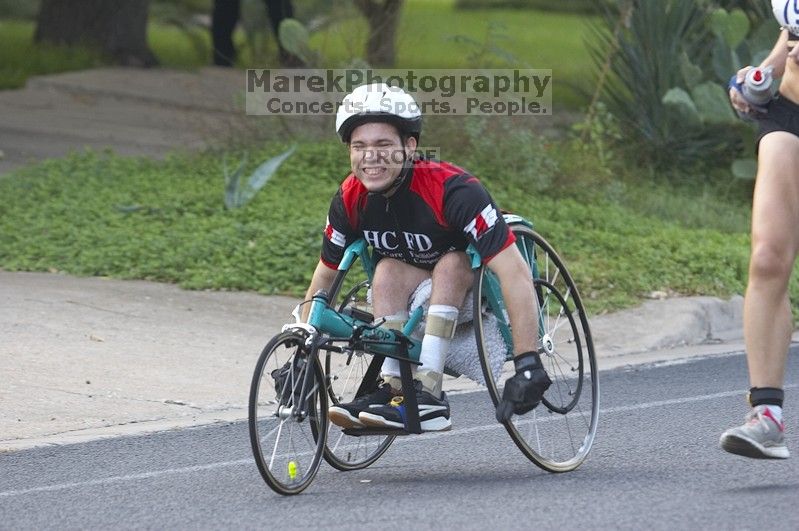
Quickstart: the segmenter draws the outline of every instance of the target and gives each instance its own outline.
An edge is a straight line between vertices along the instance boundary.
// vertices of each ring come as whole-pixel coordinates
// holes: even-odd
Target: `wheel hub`
[[[285,420],[291,418],[294,412],[294,406],[282,406],[282,405],[278,407],[277,413],[277,417],[281,419],[281,420]]]
[[[545,334],[542,338],[541,342],[545,354],[550,355],[554,354],[555,346],[554,342],[549,334]]]
[[[279,406],[275,416],[282,420],[287,420],[293,418],[299,422],[305,419],[306,413],[293,406]]]

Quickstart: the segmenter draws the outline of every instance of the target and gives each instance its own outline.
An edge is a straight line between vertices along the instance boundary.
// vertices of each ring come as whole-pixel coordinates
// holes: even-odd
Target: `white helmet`
[[[402,88],[389,86],[384,83],[375,83],[357,87],[343,99],[342,103],[338,109],[336,119],[336,131],[343,142],[348,143],[352,133],[355,128],[366,123],[381,122],[392,124],[398,129],[401,135],[413,136],[418,142],[421,131],[422,119],[420,108],[411,95],[407,94]]]
[[[774,15],[781,27],[785,28],[792,34],[799,37],[799,1],[795,0],[772,0],[772,7]]]

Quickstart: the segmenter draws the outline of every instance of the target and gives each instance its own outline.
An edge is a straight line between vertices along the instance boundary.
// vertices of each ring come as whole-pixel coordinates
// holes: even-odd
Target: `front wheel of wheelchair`
[[[305,337],[293,332],[285,332],[274,337],[263,350],[257,362],[251,386],[249,404],[249,432],[254,457],[259,470],[266,483],[275,491],[284,495],[298,494],[310,485],[319,468],[324,450],[327,421],[327,393],[324,384],[324,375],[317,356],[309,354],[304,345]]]
[[[379,362],[374,362],[378,366],[373,366],[373,356],[367,352],[357,351],[347,354],[326,351],[324,357],[320,351],[320,359],[323,359],[329,396],[331,405],[349,402],[357,397],[375,390],[379,382]],[[354,436],[345,434],[341,427],[329,423],[324,456],[326,461],[335,468],[342,471],[356,470],[365,468],[372,464],[386,452],[394,440],[395,436],[379,435]],[[339,271],[331,289],[330,298],[331,303],[340,313],[350,306],[366,311],[371,311],[371,306],[367,300],[369,285],[366,275],[351,268],[345,271]]]
[[[599,388],[597,364],[586,313],[574,282],[564,264],[551,245],[533,230],[523,225],[513,225],[512,229],[516,237],[516,245],[530,269],[533,280],[538,315],[540,345],[544,350],[541,359],[552,382],[541,403],[535,409],[522,415],[515,415],[504,424],[513,441],[526,456],[541,468],[553,472],[564,472],[576,469],[589,454],[596,432],[598,421]],[[506,319],[505,310],[490,302],[492,289],[496,292],[499,285],[498,279],[486,266],[476,271],[474,291],[475,330],[478,348],[489,393],[495,405],[501,400],[505,381],[516,372],[504,343],[497,346],[498,329],[497,322]]]

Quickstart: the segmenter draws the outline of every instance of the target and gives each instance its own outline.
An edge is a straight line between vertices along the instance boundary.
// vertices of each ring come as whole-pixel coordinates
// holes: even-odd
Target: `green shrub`
[[[89,152],[46,162],[0,180],[0,196],[14,199],[0,204],[0,265],[7,270],[57,270],[80,275],[109,276],[175,282],[189,288],[256,290],[268,293],[299,293],[301,285],[307,282],[316,264],[327,205],[346,169],[346,155],[339,144],[304,145],[295,156],[246,207],[228,211],[224,206],[224,182],[221,161],[209,155],[186,158],[173,156],[162,163]],[[261,161],[287,148],[275,145],[249,157]]]
[[[728,12],[707,1],[698,3],[691,0],[641,0],[622,3],[620,9],[606,11],[596,32],[592,47],[595,63],[601,72],[607,67],[610,74],[603,86],[603,98],[608,104],[610,112],[620,120],[629,148],[627,152],[641,163],[650,164],[662,169],[700,166],[706,169],[725,165],[751,142],[751,130],[735,117],[728,102],[726,86],[730,75],[743,65],[758,62],[767,52],[773,42],[773,31],[767,38],[769,21],[760,20],[754,27],[749,19],[759,16],[759,10],[750,10],[749,15],[740,9]]]
[[[592,47],[596,64],[600,70],[609,58],[611,74],[603,88],[610,112],[619,119],[632,150],[631,155],[644,158],[643,162],[665,165],[674,163],[676,157],[681,163],[713,147],[714,141],[705,141],[685,129],[685,123],[675,117],[662,101],[667,91],[681,82],[680,58],[685,54],[692,59],[706,54],[705,44],[709,36],[705,21],[705,14],[693,0],[643,0],[634,3],[632,8],[624,6],[621,13],[614,10],[606,11]]]
[[[712,8],[721,7],[727,11],[731,11],[735,9],[742,9],[747,15],[751,22],[755,23],[770,19],[773,20],[773,16],[770,2],[759,0],[702,0]]]
[[[299,296],[304,293],[319,255],[324,219],[330,200],[349,167],[346,151],[338,142],[302,143],[249,204],[231,211],[224,207],[224,183],[221,156],[211,154],[174,156],[159,162],[91,152],[43,162],[0,179],[0,267],[6,270],[61,271],[73,274],[170,281],[192,289],[250,290]],[[593,154],[569,149],[566,143],[536,144],[525,152],[522,138],[491,153],[491,134],[498,140],[508,135],[489,129],[504,126],[489,121],[479,138],[486,138],[486,150],[476,152],[473,159],[446,157],[457,164],[471,165],[502,208],[512,210],[533,220],[538,230],[553,243],[573,273],[592,313],[631,306],[653,291],[726,296],[744,291],[749,238],[746,230],[720,230],[709,221],[725,204],[711,196],[700,201],[687,190],[631,184],[613,198],[599,186],[584,190],[582,197],[573,192],[590,181],[565,175],[567,159],[582,158],[582,165],[590,168]],[[533,155],[539,159],[532,165],[549,176],[549,191],[542,191],[524,175],[505,170]],[[287,150],[285,143],[272,143],[249,153],[249,161],[265,160]],[[658,208],[646,212],[647,193],[662,199]],[[680,207],[691,214],[682,223],[669,218],[681,218]],[[573,189],[556,182],[572,178]],[[241,160],[243,152],[228,153],[233,160]],[[799,295],[799,285],[793,284],[792,294]],[[704,219],[699,215],[703,208],[710,211]],[[745,212],[748,207],[726,204]],[[243,170],[252,173],[255,161]]]
[[[509,119],[502,119],[472,116],[464,125],[467,143],[456,152],[459,164],[462,156],[463,164],[473,173],[488,183],[496,183],[495,186],[507,189],[526,190],[532,193],[547,191],[552,185],[558,170],[557,163],[548,151],[549,145],[547,140],[529,129],[516,125]]]

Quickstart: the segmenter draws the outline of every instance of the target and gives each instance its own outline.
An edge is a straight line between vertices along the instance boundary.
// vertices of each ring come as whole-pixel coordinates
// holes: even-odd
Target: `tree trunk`
[[[403,0],[355,0],[355,4],[368,21],[370,32],[367,42],[366,55],[367,62],[374,67],[394,67],[396,59],[396,40]]]
[[[42,0],[34,40],[59,45],[81,44],[98,48],[119,64],[127,66],[148,66],[157,65],[158,61],[147,45],[146,35],[149,0]]]

